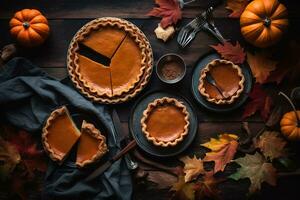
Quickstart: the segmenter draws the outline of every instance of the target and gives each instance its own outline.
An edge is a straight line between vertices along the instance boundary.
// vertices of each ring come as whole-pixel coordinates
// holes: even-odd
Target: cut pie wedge
[[[76,165],[80,167],[84,167],[84,166],[97,161],[105,154],[108,150],[106,143],[106,139],[96,127],[92,124],[85,121],[83,121],[81,129],[81,134],[82,134],[79,140],[77,152]]]
[[[46,122],[46,124],[43,129],[42,138],[45,151],[48,153],[51,159],[60,163],[64,160],[66,156],[74,145],[78,139],[82,135],[72,120],[66,107],[64,106],[61,108],[57,109],[52,112]]]

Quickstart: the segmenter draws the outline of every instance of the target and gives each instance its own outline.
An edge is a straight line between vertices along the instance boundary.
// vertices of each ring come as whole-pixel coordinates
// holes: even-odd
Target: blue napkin
[[[115,133],[109,110],[105,105],[93,104],[76,91],[73,87],[63,83],[57,79],[53,78],[24,58],[14,58],[0,69],[0,108],[2,117],[14,126],[28,131],[33,134],[40,134],[44,123],[51,111],[62,105],[69,104],[81,110],[92,113],[101,121],[108,132],[108,140],[109,152],[107,159],[119,151],[120,143],[112,138]],[[98,167],[96,165],[85,169],[78,169],[73,162],[69,160],[65,161],[63,165],[58,165],[49,159],[49,164],[44,183],[43,194],[43,199],[73,199],[83,199],[87,200],[92,199],[131,199],[132,191],[132,183],[130,174],[124,161],[120,160],[116,162],[104,173],[92,181],[88,182],[82,181]]]

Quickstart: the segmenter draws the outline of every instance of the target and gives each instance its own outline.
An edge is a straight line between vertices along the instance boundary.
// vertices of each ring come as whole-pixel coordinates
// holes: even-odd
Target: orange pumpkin
[[[32,47],[37,46],[41,44],[45,41],[49,34],[49,30],[48,22],[45,16],[42,15],[41,12],[35,9],[23,9],[23,10],[16,12],[13,18],[9,21],[10,27],[10,32],[12,36],[16,38],[19,43],[23,45],[28,47]]]
[[[280,40],[282,36],[284,31],[286,30],[288,25],[288,21],[287,17],[288,13],[286,7],[282,4],[277,1],[279,0],[255,0],[250,3],[246,7],[240,18],[241,33],[247,41],[255,46],[262,48],[270,46],[274,44]]]

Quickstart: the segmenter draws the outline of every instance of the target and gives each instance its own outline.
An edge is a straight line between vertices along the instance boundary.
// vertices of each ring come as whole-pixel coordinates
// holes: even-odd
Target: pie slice
[[[184,136],[188,134],[189,120],[189,114],[185,106],[180,102],[174,98],[164,97],[165,98],[157,99],[148,105],[146,109],[143,113],[143,118],[142,116],[141,122],[142,130],[148,140],[152,142],[155,145],[165,147],[172,146],[176,145],[184,139]]]
[[[141,70],[141,63],[142,59],[141,50],[137,44],[133,39],[133,38],[128,35],[124,40],[120,46],[111,60],[110,69],[111,69],[112,85],[113,95],[120,95],[124,92],[126,92],[133,88],[136,82],[138,82],[143,72]]]
[[[230,104],[234,102],[240,95],[243,91],[245,78],[240,67],[229,61],[225,60],[216,59],[211,62],[201,71],[199,81],[199,85],[198,89],[201,95],[202,95],[210,102],[217,104]],[[213,78],[218,87],[218,88],[207,81],[207,76],[208,74]]]
[[[92,49],[102,55],[106,56],[107,58],[111,58],[126,35],[126,32],[116,27],[110,26],[105,26],[105,27],[98,29],[100,30],[90,32],[87,36],[82,42],[84,45]]]
[[[79,140],[77,152],[76,165],[80,167],[83,167],[88,164],[98,161],[108,150],[106,143],[106,139],[96,127],[92,124],[88,123],[85,121],[83,121],[81,129],[81,134],[82,134]]]
[[[65,158],[68,153],[79,138],[81,134],[72,120],[66,107],[64,106],[60,108],[53,111],[50,115],[46,122],[46,124],[43,129],[42,138],[43,143],[45,151],[49,154],[50,158],[55,161],[62,162]]]
[[[78,54],[78,64],[82,67],[78,68],[79,78],[80,79],[81,79],[83,83],[89,87],[91,91],[100,93],[104,95],[104,94],[108,96],[112,96],[111,81],[110,69],[109,68],[86,57],[82,55]]]

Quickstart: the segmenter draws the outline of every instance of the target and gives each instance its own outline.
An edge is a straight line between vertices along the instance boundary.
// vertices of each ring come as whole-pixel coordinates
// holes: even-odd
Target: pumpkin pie
[[[76,165],[80,167],[83,167],[88,164],[93,163],[99,160],[108,150],[106,143],[106,139],[96,127],[92,124],[85,121],[83,121],[81,128],[81,136],[78,143]]]
[[[145,135],[147,139],[155,145],[165,147],[174,146],[181,142],[188,133],[189,123],[189,114],[185,106],[180,102],[173,98],[166,97],[157,99],[148,105],[146,109],[143,113],[143,116],[141,120],[142,131]]]
[[[133,24],[123,19],[107,17],[94,20],[82,27],[74,37],[70,45],[68,53],[68,67],[71,78],[77,88],[84,94],[94,100],[99,100],[104,103],[113,103],[121,101],[125,101],[138,93],[145,85],[149,80],[150,73],[152,72],[152,50],[150,45],[144,34]],[[95,52],[110,59],[109,64],[100,63],[82,54],[80,46],[83,45],[91,49]]]
[[[198,89],[201,94],[205,97],[207,101],[217,104],[230,104],[234,102],[240,95],[243,91],[245,78],[240,67],[229,61],[225,60],[216,59],[211,62],[201,71],[199,81],[199,85]],[[216,85],[211,84],[208,80],[207,76],[211,76],[211,78],[215,81]]]
[[[45,151],[49,154],[50,158],[55,161],[62,162],[70,151],[81,135],[81,132],[77,128],[72,119],[66,107],[64,106],[60,108],[53,111],[50,115],[46,122],[46,124],[43,129],[42,138],[43,143]]]

